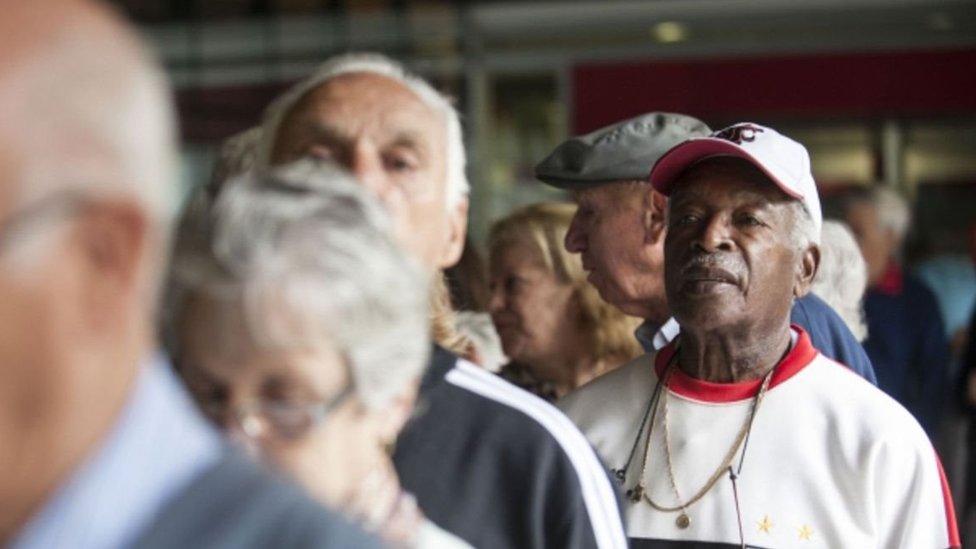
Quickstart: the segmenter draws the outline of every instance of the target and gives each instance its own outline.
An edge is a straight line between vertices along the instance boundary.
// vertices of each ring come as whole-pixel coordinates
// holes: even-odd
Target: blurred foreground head
[[[7,478],[0,489],[0,544],[107,430],[123,403],[139,365],[153,347],[152,312],[171,210],[174,149],[171,109],[163,76],[130,31],[101,5],[79,0],[7,3],[0,21],[0,196],[0,375],[0,468]]]

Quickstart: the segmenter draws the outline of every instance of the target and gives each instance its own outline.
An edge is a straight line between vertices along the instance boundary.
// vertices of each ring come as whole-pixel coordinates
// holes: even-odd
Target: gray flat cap
[[[535,172],[538,179],[552,186],[569,190],[578,190],[620,180],[646,180],[655,162],[668,150],[689,138],[710,135],[711,129],[697,118],[675,113],[651,112],[607,126],[585,135],[569,139],[558,146],[552,153],[536,166]]]

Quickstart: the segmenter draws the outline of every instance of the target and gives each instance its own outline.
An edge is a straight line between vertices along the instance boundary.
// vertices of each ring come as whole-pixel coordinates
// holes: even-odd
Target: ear
[[[665,235],[666,223],[667,197],[652,188],[648,184],[648,189],[644,196],[643,211],[646,240],[649,244],[656,244],[662,241]]]
[[[459,200],[457,204],[450,208],[448,212],[447,226],[448,232],[447,237],[439,263],[439,267],[444,269],[454,265],[459,260],[464,248],[467,228],[469,201],[466,195]]]
[[[149,246],[150,221],[144,210],[135,203],[122,201],[103,201],[90,205],[79,219],[79,229],[75,234],[77,249],[84,266],[80,271],[86,293],[82,297],[91,329],[103,333],[113,333],[113,329],[104,329],[109,324],[120,321],[131,322],[130,307],[146,297],[145,293],[148,282],[143,274],[145,257]]]
[[[797,263],[796,276],[793,293],[794,297],[799,298],[803,297],[809,292],[820,262],[820,248],[816,245],[810,245],[807,249],[802,252]]]

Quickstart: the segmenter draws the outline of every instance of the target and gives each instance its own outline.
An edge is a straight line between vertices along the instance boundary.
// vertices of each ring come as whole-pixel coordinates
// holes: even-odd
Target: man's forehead
[[[313,115],[327,120],[338,117],[373,118],[380,117],[388,123],[404,123],[433,122],[439,119],[438,114],[404,83],[393,78],[380,74],[368,72],[351,72],[338,75],[327,80],[304,94],[286,114],[286,117],[299,113],[306,116]]]
[[[574,190],[572,194],[573,199],[578,203],[621,204],[627,202],[629,198],[640,194],[640,191],[647,190],[642,183],[637,183],[629,181],[610,181],[582,189]]]

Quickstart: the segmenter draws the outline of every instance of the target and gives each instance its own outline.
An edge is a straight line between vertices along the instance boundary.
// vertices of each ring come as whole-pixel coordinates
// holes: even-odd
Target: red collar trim
[[[753,398],[759,389],[762,379],[733,383],[720,383],[704,381],[691,377],[676,367],[669,381],[668,388],[675,394],[696,400],[710,402],[735,402]],[[777,367],[770,381],[770,389],[790,379],[813,361],[819,353],[813,346],[807,333],[800,326],[792,325],[792,329],[798,332],[799,336],[794,346]],[[676,351],[675,342],[671,342],[658,353],[655,359],[655,370],[659,379],[661,379],[669,361]]]
[[[903,287],[903,272],[899,264],[895,261],[891,261],[880,281],[874,286],[873,290],[882,293],[890,295],[898,295],[902,293]]]

